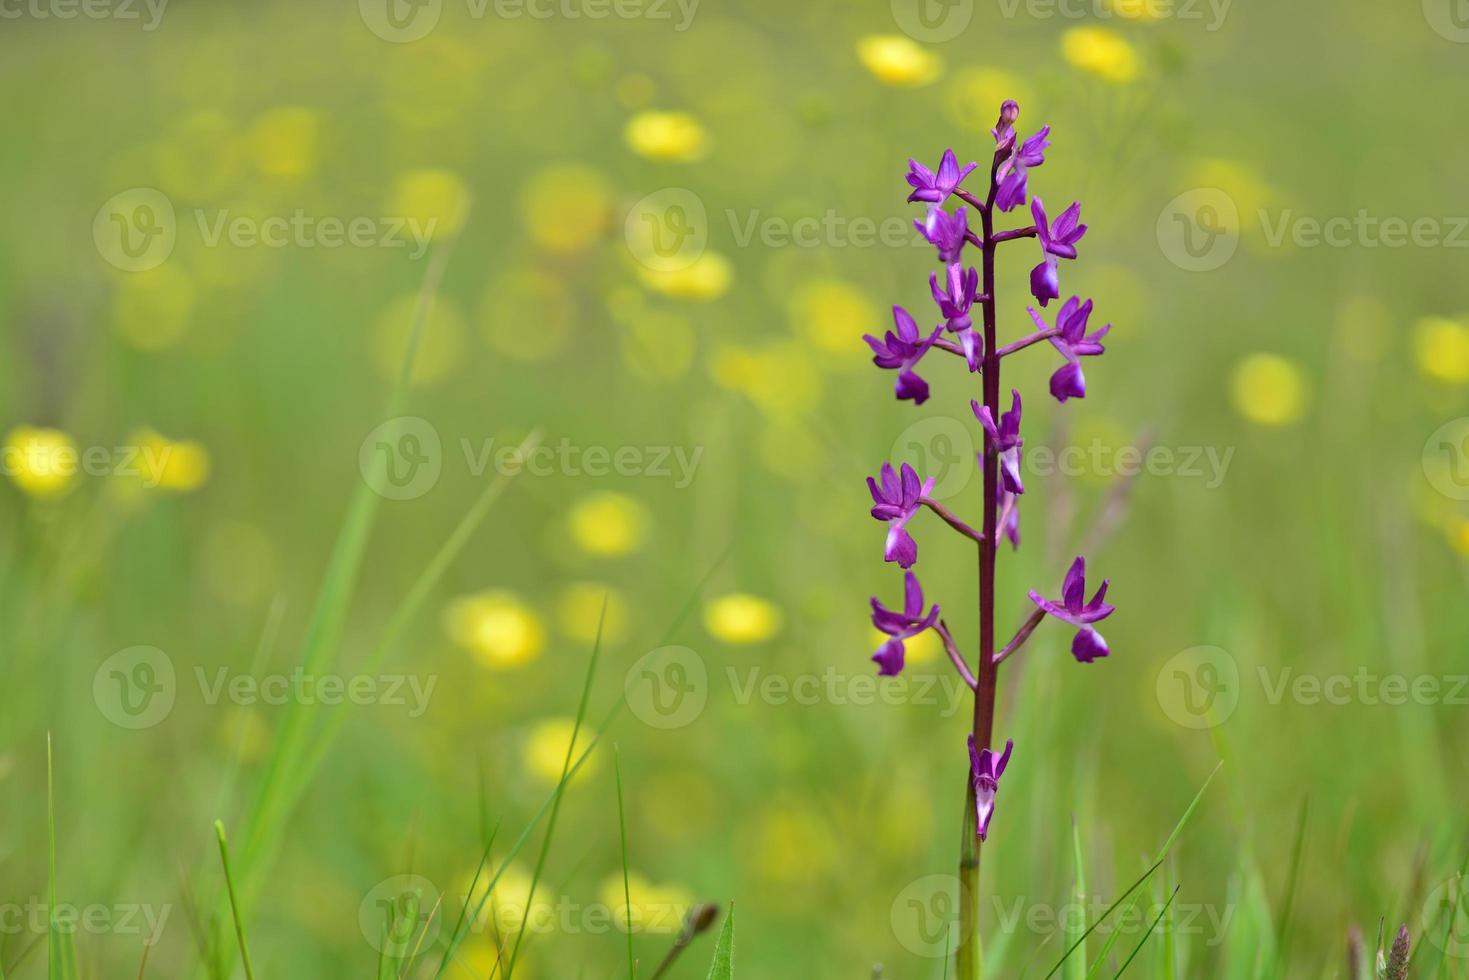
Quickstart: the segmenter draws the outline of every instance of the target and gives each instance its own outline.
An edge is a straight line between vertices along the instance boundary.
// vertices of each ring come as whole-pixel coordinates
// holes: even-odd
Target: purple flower
[[[914,223],[926,240],[937,247],[940,261],[946,263],[957,263],[965,243],[968,231],[966,209],[960,205],[952,216],[936,205],[930,205],[925,219],[915,219]]]
[[[1085,561],[1083,557],[1077,557],[1067,573],[1063,585],[1063,597],[1060,603],[1047,599],[1031,589],[1029,596],[1033,602],[1048,614],[1078,629],[1071,646],[1072,655],[1080,662],[1089,663],[1099,657],[1106,657],[1110,652],[1105,640],[1091,625],[1111,615],[1115,608],[1104,601],[1109,582],[1105,579],[1090,602],[1084,602],[1085,588]]]
[[[1043,261],[1033,269],[1030,277],[1032,293],[1044,308],[1050,299],[1059,298],[1059,282],[1057,264],[1059,258],[1075,259],[1077,254],[1075,245],[1085,234],[1087,226],[1079,223],[1080,204],[1075,202],[1058,217],[1053,226],[1049,223],[1042,200],[1037,197],[1032,200],[1031,207],[1038,238],[1043,250]]]
[[[1058,312],[1056,322],[1057,335],[1049,338],[1050,342],[1068,361],[1050,377],[1050,392],[1061,403],[1072,397],[1083,398],[1086,391],[1085,379],[1079,360],[1081,356],[1097,356],[1104,352],[1102,341],[1110,329],[1109,323],[1088,336],[1085,332],[1093,306],[1092,299],[1082,303],[1074,295],[1064,303]],[[1044,330],[1048,329],[1039,314],[1031,307],[1030,313],[1037,326]]]
[[[913,159],[909,160],[910,171],[906,179],[914,189],[907,198],[908,202],[928,202],[940,205],[953,193],[967,176],[978,167],[976,163],[970,163],[960,170],[953,149],[947,149],[943,155],[937,174]]]
[[[1020,474],[1020,448],[1024,442],[1019,435],[1021,416],[1021,398],[1018,390],[1012,389],[1012,410],[1002,413],[998,427],[987,406],[980,405],[977,401],[971,401],[972,410],[984,429],[987,439],[986,450],[998,454],[1004,491],[1016,495],[1025,493]]]
[[[905,574],[905,595],[903,612],[896,612],[883,606],[875,596],[871,597],[872,621],[877,629],[890,637],[871,658],[879,667],[879,676],[895,676],[902,672],[905,659],[904,641],[932,627],[938,619],[939,607],[935,604],[926,616],[923,615],[924,598],[921,586],[915,574],[910,571]]]
[[[1020,536],[1018,516],[1018,495],[1009,492],[1002,487],[999,490],[997,504],[999,515],[997,519],[997,525],[1001,531],[1010,541],[1013,549],[1018,549],[1020,542]]]
[[[958,334],[971,372],[978,371],[983,353],[983,339],[973,328],[970,312],[976,296],[979,278],[978,270],[972,267],[965,270],[958,262],[947,266],[947,290],[940,289],[936,272],[930,274],[931,291],[934,299],[946,321],[947,330]]]
[[[1014,124],[1019,114],[1019,105],[1014,99],[1007,99],[1002,104],[999,117],[996,126],[990,130],[998,146],[997,155],[1010,152],[1015,137]]]
[[[1013,748],[1013,740],[1008,739],[1003,754],[998,754],[988,748],[977,750],[973,734],[968,736],[968,746],[971,763],[971,776],[975,797],[977,834],[982,841],[986,839],[989,824],[994,812],[999,780],[1006,768]]]
[[[904,569],[911,567],[917,560],[917,545],[904,527],[922,504],[922,499],[933,490],[934,482],[932,476],[922,484],[911,466],[905,463],[901,466],[901,477],[888,462],[880,471],[881,484],[869,476],[867,481],[874,503],[871,512],[873,518],[887,522],[889,528],[884,550],[885,561],[896,561]]]
[[[894,320],[898,333],[887,331],[882,341],[871,335],[865,335],[864,339],[875,353],[874,364],[885,369],[895,369],[900,372],[894,387],[898,400],[913,400],[916,406],[927,400],[929,393],[928,384],[912,370],[942,332],[942,325],[936,326],[932,334],[926,338],[921,337],[914,319],[900,305],[893,307]]]
[[[995,203],[1002,212],[1008,212],[1026,200],[1029,168],[1039,166],[1044,163],[1044,153],[1049,144],[1050,126],[1045,126],[1035,134],[1012,148],[1009,156],[998,168],[996,176],[999,181]]]

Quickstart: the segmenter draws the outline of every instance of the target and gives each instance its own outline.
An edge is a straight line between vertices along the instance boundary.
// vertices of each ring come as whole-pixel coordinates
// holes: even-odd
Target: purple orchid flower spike
[[[935,604],[925,617],[923,613],[924,597],[921,586],[915,574],[910,571],[905,574],[905,597],[902,613],[884,607],[876,596],[870,598],[873,626],[890,637],[871,658],[879,667],[879,676],[895,676],[901,673],[905,660],[905,641],[933,627],[939,617],[939,607]]]
[[[927,202],[941,205],[978,165],[972,162],[960,169],[953,149],[946,149],[936,173],[915,160],[909,159],[910,171],[906,179],[914,189],[907,198],[908,202]]]
[[[979,372],[983,351],[983,339],[974,329],[970,313],[976,297],[979,278],[978,270],[972,267],[965,270],[958,262],[947,266],[947,289],[940,289],[937,273],[930,273],[931,291],[934,299],[946,321],[947,330],[958,334],[969,367],[972,372]]]
[[[1005,492],[1015,495],[1024,494],[1024,489],[1020,473],[1020,448],[1024,442],[1019,435],[1021,416],[1021,398],[1018,390],[1012,389],[1012,410],[1002,413],[998,427],[987,407],[972,399],[971,406],[986,435],[986,449],[999,455],[1000,471]]]
[[[974,737],[972,733],[968,737],[968,746],[971,763],[971,776],[975,797],[977,834],[981,841],[986,839],[990,821],[994,812],[999,780],[1006,768],[1013,748],[1013,740],[1008,739],[1003,754],[998,754],[988,748],[977,750]]]
[[[1094,305],[1090,299],[1083,303],[1074,295],[1066,301],[1057,313],[1056,324],[1057,333],[1049,338],[1050,342],[1066,359],[1066,363],[1050,377],[1050,392],[1058,401],[1063,402],[1072,397],[1081,398],[1086,395],[1086,382],[1079,358],[1085,356],[1096,356],[1105,352],[1102,342],[1112,325],[1107,324],[1088,335],[1085,331]],[[1028,310],[1038,327],[1044,331],[1048,329],[1039,314],[1032,308]]]
[[[1028,169],[1044,164],[1044,153],[1049,144],[1050,126],[1045,126],[1032,136],[1012,147],[1010,155],[999,167],[996,175],[1000,182],[996,194],[996,206],[1003,212],[1009,212],[1018,205],[1025,203],[1028,187]]]
[[[915,227],[923,234],[924,238],[938,249],[940,261],[949,264],[957,263],[967,239],[968,230],[966,209],[960,205],[952,216],[936,205],[930,205],[925,219],[914,219]]]
[[[1091,625],[1108,617],[1114,612],[1114,607],[1104,602],[1109,582],[1105,580],[1089,602],[1084,601],[1085,591],[1085,561],[1083,557],[1077,557],[1067,573],[1063,585],[1063,597],[1060,603],[1050,600],[1031,590],[1029,596],[1033,602],[1048,614],[1078,629],[1071,646],[1072,655],[1080,662],[1089,663],[1098,658],[1108,656],[1110,651],[1104,639]]]
[[[881,368],[899,370],[894,392],[899,400],[912,400],[916,406],[923,404],[929,396],[929,385],[912,370],[942,332],[942,324],[936,327],[931,335],[925,338],[921,336],[913,317],[900,306],[894,305],[893,312],[897,334],[887,331],[882,341],[871,335],[865,335],[864,339],[874,352],[874,363]]]
[[[1058,258],[1075,259],[1077,255],[1075,245],[1085,234],[1088,226],[1079,223],[1080,205],[1075,202],[1058,217],[1053,225],[1049,222],[1042,200],[1038,197],[1032,200],[1031,205],[1037,236],[1043,250],[1043,261],[1032,270],[1030,278],[1032,293],[1043,308],[1049,300],[1059,298]]]
[[[872,517],[888,523],[888,531],[884,551],[884,560],[896,562],[904,569],[910,568],[917,560],[917,544],[904,527],[922,505],[923,500],[932,490],[935,482],[933,477],[921,483],[916,473],[910,465],[903,463],[899,474],[889,463],[884,465],[880,473],[881,483],[868,476],[867,481],[874,503],[871,512]]]

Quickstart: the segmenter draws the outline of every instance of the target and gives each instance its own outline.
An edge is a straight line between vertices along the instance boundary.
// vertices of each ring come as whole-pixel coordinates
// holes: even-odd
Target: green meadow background
[[[9,977],[69,974],[46,898],[102,916],[70,938],[80,976],[163,976],[241,976],[212,822],[228,830],[256,976],[371,975],[383,898],[424,889],[425,957],[405,975],[432,976],[482,853],[505,872],[446,976],[501,977],[537,877],[515,975],[531,980],[627,974],[619,767],[638,975],[650,976],[692,902],[736,903],[738,977],[938,977],[960,830],[968,708],[937,645],[918,640],[902,681],[875,683],[867,597],[900,598],[863,480],[887,460],[918,464],[954,511],[979,523],[971,378],[940,352],[923,362],[932,401],[900,404],[860,338],[888,327],[895,302],[934,322],[925,278],[938,265],[908,227],[906,159],[988,159],[999,100],[1019,99],[1023,134],[1050,123],[1053,146],[1030,182],[1055,213],[1075,198],[1090,229],[1061,281],[1114,326],[1083,400],[1057,406],[1044,389],[1060,358],[1041,346],[1005,364],[1026,399],[1022,549],[1000,553],[1000,636],[1026,616],[1028,588],[1054,596],[1074,554],[1111,582],[1110,659],[1075,664],[1066,628],[1048,622],[1001,674],[1000,736],[1017,741],[984,856],[987,975],[1039,976],[1149,864],[1214,768],[1223,763],[1107,957],[1111,976],[1176,885],[1177,898],[1130,969],[1139,976],[1345,977],[1347,928],[1407,925],[1421,949],[1414,976],[1468,975],[1469,933],[1454,901],[1465,843],[1469,379],[1462,93],[1469,39],[1447,1],[1193,4],[730,2],[609,7],[582,0],[540,6],[353,2],[94,6],[27,0],[0,19],[0,429],[0,972]],[[974,549],[922,514],[918,573],[971,658],[976,641]],[[1034,242],[1015,242],[1000,255],[1000,333],[1022,335]],[[560,799],[551,847],[536,865],[601,622],[580,748],[626,698]],[[328,676],[369,685],[360,704],[324,705],[299,681]],[[713,944],[704,936],[667,976],[704,977]],[[48,871],[47,733],[53,752],[55,875]],[[511,450],[529,438],[549,449],[519,467]],[[1114,933],[1109,923],[1086,939],[1090,961]]]

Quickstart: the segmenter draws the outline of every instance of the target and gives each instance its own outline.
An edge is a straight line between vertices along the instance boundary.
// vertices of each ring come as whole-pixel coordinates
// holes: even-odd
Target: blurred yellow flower
[[[626,636],[628,619],[627,600],[622,592],[605,584],[593,582],[576,582],[568,585],[562,591],[557,604],[558,622],[563,633],[573,639],[589,644],[596,640],[600,621],[603,643],[617,643]],[[605,599],[605,620],[602,614]]]
[[[712,599],[704,605],[703,620],[706,631],[715,638],[732,645],[746,645],[767,641],[781,630],[784,618],[780,609],[768,600],[746,593],[732,593]]]
[[[1421,372],[1430,379],[1455,384],[1469,383],[1469,325],[1443,317],[1431,316],[1419,320],[1414,327],[1414,350],[1417,364]]]
[[[489,590],[456,598],[446,608],[443,621],[446,633],[457,645],[473,654],[482,665],[496,669],[516,668],[533,661],[540,655],[544,644],[545,632],[539,617],[513,592],[501,590]]]
[[[519,862],[511,862],[503,868],[490,893],[490,880],[499,866],[498,862],[491,860],[476,882],[473,872],[464,875],[453,893],[445,897],[446,907],[463,906],[467,897],[471,911],[478,908],[488,892],[489,896],[471,931],[501,936],[515,936],[524,920],[527,934],[543,934],[552,931],[555,925],[555,910],[544,878],[539,884],[532,899],[532,877]],[[555,778],[559,780],[560,768],[558,764]]]
[[[1469,556],[1469,520],[1458,518],[1451,521],[1446,529],[1450,544],[1463,555]]]
[[[114,328],[128,344],[140,350],[155,351],[166,349],[179,343],[189,330],[196,301],[196,290],[191,279],[174,264],[169,263],[144,271],[133,273],[120,282],[112,301],[112,321]]]
[[[858,40],[857,54],[864,67],[877,79],[890,85],[910,87],[925,85],[936,79],[942,71],[943,63],[939,56],[921,46],[910,38],[900,35],[868,35]]]
[[[639,265],[638,272],[640,280],[650,289],[670,297],[706,300],[718,298],[728,290],[733,278],[733,268],[729,260],[719,253],[706,251],[684,268],[657,270]]]
[[[440,168],[419,170],[406,173],[399,177],[389,206],[393,217],[400,217],[415,223],[419,234],[435,240],[443,240],[456,234],[464,224],[469,204],[469,192],[462,179],[452,171]]]
[[[8,433],[3,452],[3,464],[6,476],[22,491],[35,499],[52,499],[62,496],[72,488],[79,471],[79,455],[73,438],[61,430],[41,427],[17,426]]]
[[[548,359],[563,350],[569,340],[575,313],[573,297],[563,278],[532,268],[510,268],[495,276],[486,286],[477,321],[482,335],[494,350],[515,361],[534,362]],[[534,324],[534,329],[527,329],[527,324]]]
[[[788,302],[787,311],[794,329],[823,351],[840,355],[859,356],[868,349],[861,339],[864,333],[873,332],[880,313],[878,307],[868,295],[855,285],[836,279],[809,280],[795,289]]]
[[[559,781],[566,765],[575,725],[574,719],[566,717],[553,717],[539,722],[531,729],[524,746],[523,764],[529,773],[545,783],[554,785]],[[592,739],[592,735],[584,727],[577,736],[575,747],[570,757],[570,766],[576,766]],[[597,768],[598,756],[593,752],[580,767],[571,781],[578,782],[590,776]]]
[[[645,542],[652,519],[643,504],[622,493],[603,491],[586,495],[573,505],[568,516],[568,527],[573,541],[586,552],[601,557],[619,557],[637,550]]]
[[[172,441],[152,428],[142,428],[131,433],[130,442],[140,450],[138,462],[143,487],[183,493],[198,489],[208,478],[210,467],[210,455],[203,445],[194,441]]]
[[[252,605],[267,594],[275,578],[277,561],[274,547],[262,529],[248,523],[233,521],[212,526],[204,536],[201,559],[201,567],[205,585],[213,595],[223,600],[242,606]]]
[[[777,881],[810,882],[830,870],[837,861],[836,839],[831,828],[806,803],[787,801],[782,804],[774,805],[761,814],[756,822],[757,869],[764,877]]]
[[[532,178],[523,189],[520,200],[522,221],[528,234],[537,245],[555,254],[568,254],[582,251],[603,237],[610,226],[613,202],[611,189],[605,177],[599,172],[582,164],[567,164],[547,168]]]
[[[623,875],[620,871],[605,877],[599,890],[599,900],[612,911],[613,928],[647,934],[671,934],[679,931],[684,917],[696,901],[691,891],[676,884],[656,885],[642,874],[629,870],[625,883]]]
[[[453,302],[442,296],[434,296],[413,357],[412,381],[416,384],[429,385],[441,380],[462,365],[467,330],[463,316]],[[382,377],[394,382],[400,374],[417,316],[419,297],[415,292],[399,296],[378,317],[373,336],[373,359]]]
[[[1069,28],[1062,36],[1062,52],[1065,59],[1075,67],[1111,82],[1124,83],[1134,79],[1138,71],[1137,57],[1133,46],[1119,34],[1106,28],[1091,26]]]
[[[701,158],[707,153],[709,141],[707,133],[696,117],[684,112],[647,110],[638,113],[629,120],[624,130],[624,141],[632,151],[649,159],[672,162],[691,162]]]
[[[308,108],[297,106],[283,106],[266,111],[255,120],[250,133],[250,143],[257,168],[265,175],[280,178],[300,178],[311,174],[316,169],[319,120],[316,113]]]
[[[1246,358],[1235,367],[1232,378],[1232,395],[1235,408],[1245,418],[1260,425],[1281,426],[1296,422],[1304,413],[1308,397],[1307,383],[1300,369],[1291,361],[1281,356],[1265,353],[1257,353]]]

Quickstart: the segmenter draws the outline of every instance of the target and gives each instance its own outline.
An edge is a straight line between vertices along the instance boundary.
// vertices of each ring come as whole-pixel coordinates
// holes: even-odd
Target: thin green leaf
[[[225,830],[222,821],[216,820],[214,826],[218,843],[227,892],[233,916],[234,926],[244,970],[247,980],[254,980],[253,970],[248,948],[245,927],[238,903]]]
[[[707,980],[733,980],[734,926],[734,906],[732,902],[722,927],[716,946],[713,962]]]
[[[624,926],[627,942],[628,966],[628,977],[632,980],[636,977],[636,962],[634,952],[632,931],[632,906],[630,895],[629,853],[628,849],[623,786],[620,765],[620,751],[614,743],[614,768],[617,792],[622,866],[626,915]]]
[[[1157,928],[1162,919],[1169,909],[1181,886],[1175,886],[1167,901],[1152,924],[1132,952],[1123,963],[1115,977],[1120,978],[1128,966],[1141,950],[1150,936]]]

